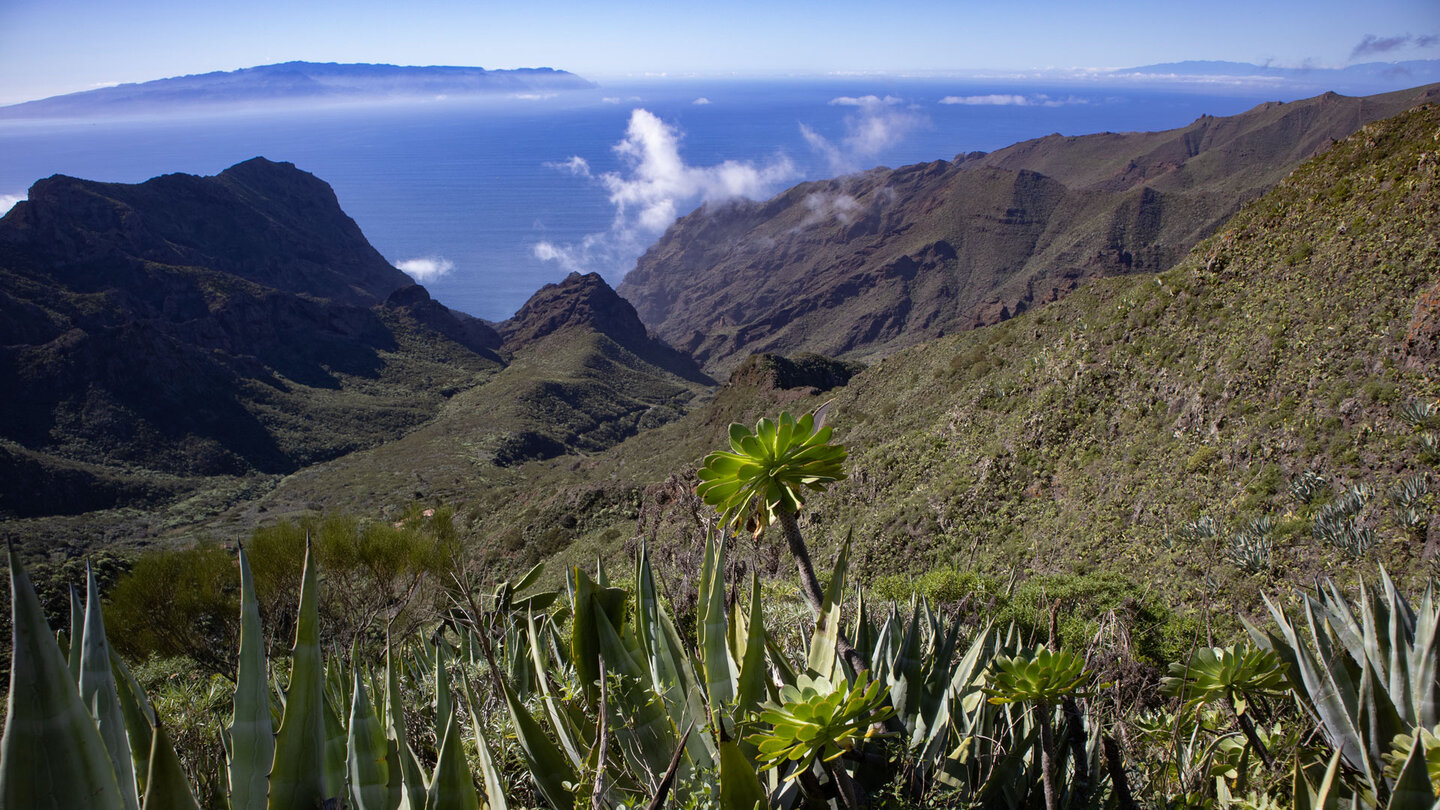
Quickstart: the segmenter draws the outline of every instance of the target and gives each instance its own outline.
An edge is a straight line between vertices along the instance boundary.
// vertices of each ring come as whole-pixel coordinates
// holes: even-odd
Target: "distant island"
[[[1372,62],[1356,64],[1341,68],[1305,67],[1286,67],[1214,60],[1191,60],[1118,69],[1098,75],[1119,78],[1123,77],[1168,78],[1196,80],[1265,81],[1284,81],[1294,83],[1323,85],[1324,89],[1346,92],[1378,92],[1394,87],[1397,79],[1412,86],[1440,82],[1440,60],[1414,60],[1394,62]]]
[[[46,118],[106,116],[253,105],[339,103],[369,100],[394,100],[506,94],[543,93],[592,88],[595,84],[574,74],[546,67],[500,70],[460,66],[399,66],[386,64],[293,62],[182,76],[83,91],[0,107],[0,118]]]

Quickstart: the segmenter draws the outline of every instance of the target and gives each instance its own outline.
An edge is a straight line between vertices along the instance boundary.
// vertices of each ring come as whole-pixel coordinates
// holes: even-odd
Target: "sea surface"
[[[1200,116],[1236,114],[1263,102],[1305,97],[1314,91],[1252,86],[1104,86],[1070,83],[1050,87],[1032,82],[836,78],[820,80],[644,81],[541,97],[391,103],[337,108],[122,119],[0,122],[0,210],[39,179],[58,173],[102,181],[137,182],[171,171],[210,175],[255,156],[293,163],[330,183],[344,208],[385,258],[413,272],[440,302],[491,321],[507,318],[541,285],[560,280],[571,270],[595,270],[616,285],[673,216],[738,191],[760,199],[798,182],[866,168],[948,159],[1045,135],[1160,130],[1184,126]],[[635,124],[628,151],[617,149]]]

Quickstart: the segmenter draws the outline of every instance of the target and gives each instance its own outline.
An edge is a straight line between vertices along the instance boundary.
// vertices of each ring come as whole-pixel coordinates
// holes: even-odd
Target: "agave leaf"
[[[138,682],[118,654],[112,649],[110,655],[117,692],[129,739],[136,776],[137,792],[143,794],[146,788],[151,747],[153,734],[152,729],[156,721],[154,712]]]
[[[1417,735],[1417,739],[1403,765],[1400,774],[1392,788],[1390,800],[1387,806],[1390,810],[1403,810],[1407,808],[1423,808],[1435,803],[1435,795],[1432,791],[1430,778],[1427,767],[1424,743],[1419,740]]]
[[[318,593],[317,575],[311,550],[307,544],[292,660],[291,678],[285,697],[284,714],[275,740],[275,754],[267,806],[272,810],[319,807],[330,797],[325,781],[326,755],[326,729],[323,684],[324,675],[319,640]]]
[[[514,584],[513,589],[514,594],[520,592],[532,586],[538,581],[544,570],[544,562],[536,563],[536,564],[523,575],[519,581]]]
[[[618,676],[618,685],[609,689],[607,710],[610,714],[610,729],[621,746],[622,752],[640,774],[658,775],[664,773],[677,742],[676,733],[665,710],[648,687],[650,677],[637,658],[638,644],[632,638],[623,639],[603,613],[597,613],[597,627],[602,657],[611,676]],[[646,785],[650,793],[659,787],[657,783]]]
[[[385,697],[387,712],[385,729],[390,753],[394,755],[393,761],[398,768],[391,773],[391,790],[390,807],[402,810],[423,810],[427,786],[424,777],[409,743],[405,725],[399,675],[399,666],[387,632]],[[400,779],[400,789],[397,794],[394,785],[397,774]]]
[[[77,589],[72,582],[69,586],[70,606],[70,631],[68,655],[68,664],[73,681],[78,686],[80,678],[81,661],[83,650],[83,632],[85,611]]]
[[[824,597],[820,613],[816,620],[808,655],[807,669],[819,677],[833,682],[838,680],[835,672],[836,652],[841,625],[841,613],[846,573],[848,568],[849,539],[847,538],[835,561],[830,582]]]
[[[1440,723],[1440,606],[1437,601],[1433,584],[1427,587],[1418,608],[1415,626],[1415,641],[1410,653],[1408,664],[1411,673],[1410,684],[1412,691],[1411,700],[1415,706],[1419,726],[1433,728]]]
[[[527,627],[530,639],[529,647],[537,670],[540,674],[541,700],[560,746],[573,770],[582,767],[585,757],[577,740],[577,730],[571,722],[555,696],[546,675],[546,670],[540,651],[545,648],[541,643],[541,633],[535,622],[534,614],[528,614],[527,619]]]
[[[706,715],[693,661],[681,641],[673,622],[661,606],[656,592],[648,555],[643,545],[637,567],[636,632],[642,651],[647,655],[652,687],[663,698],[674,728],[699,728],[706,725]],[[716,763],[713,739],[706,734],[691,734],[686,737],[686,749],[692,764],[701,769],[713,768]]]
[[[390,810],[391,763],[384,728],[375,712],[373,704],[360,677],[359,666],[354,666],[353,695],[349,721],[347,770],[351,796],[356,810]]]
[[[442,738],[435,771],[426,798],[425,810],[479,810],[479,801],[468,770],[462,746],[462,736],[453,711],[447,717],[445,726],[439,730]]]
[[[920,620],[922,612],[920,605],[912,604],[911,616],[904,635],[897,645],[893,662],[888,669],[888,680],[892,704],[908,732],[914,733],[921,694],[923,687],[921,681],[923,664],[921,646]]]
[[[199,806],[171,741],[163,726],[158,723],[153,729],[147,769],[150,779],[144,798],[143,810],[199,810]]]
[[[479,705],[467,681],[462,680],[462,684],[470,710],[470,715],[479,764],[483,781],[485,800],[488,810],[508,810],[507,792],[502,774],[495,763],[490,746],[483,732],[479,714]]]
[[[12,610],[12,649],[9,696],[5,728],[0,744],[0,807],[18,810],[67,810],[75,807],[120,810],[125,806],[108,752],[94,722],[80,698],[67,661],[62,657],[32,586],[12,548],[10,555]]]
[[[766,694],[766,655],[760,582],[756,573],[751,571],[750,600],[744,656],[741,662],[736,697],[736,716],[741,717],[748,716],[758,709]]]
[[[443,735],[453,715],[453,705],[450,692],[448,670],[447,645],[443,639],[436,638],[435,647],[434,666],[435,688],[435,707],[436,729],[437,735]]]
[[[762,808],[768,806],[766,795],[753,765],[732,739],[720,742],[719,755],[720,807],[724,810],[754,810],[757,806]]]
[[[87,563],[87,588],[79,686],[80,697],[92,714],[110,757],[122,798],[128,810],[138,810],[138,799],[132,753],[111,664],[111,655],[105,633],[99,590],[93,571]]]
[[[574,810],[574,794],[565,786],[567,782],[573,784],[577,782],[576,772],[568,756],[555,745],[521,703],[511,687],[502,681],[502,688],[522,755],[540,793],[557,810]]]
[[[728,625],[725,612],[724,539],[715,541],[707,537],[701,584],[698,630],[706,690],[712,711],[734,703],[738,671],[726,640]]]
[[[231,742],[227,748],[231,810],[264,810],[269,787],[269,773],[274,755],[273,719],[271,713],[271,694],[267,679],[267,664],[258,603],[246,552],[242,546],[238,552],[241,586],[241,622],[238,664],[231,722],[227,730]]]
[[[1330,743],[1341,751],[1346,761],[1357,770],[1364,770],[1366,761],[1363,742],[1355,723],[1356,707],[1350,703],[1356,700],[1358,691],[1351,684],[1343,659],[1317,658],[1311,645],[1306,643],[1281,611],[1277,621],[1287,643],[1289,656],[1292,656],[1310,706],[1318,713]],[[1305,612],[1310,621],[1310,637],[1317,645],[1322,636],[1315,630],[1313,613],[1307,603]],[[1272,605],[1272,614],[1280,610]],[[1347,691],[1351,701],[1346,701]]]

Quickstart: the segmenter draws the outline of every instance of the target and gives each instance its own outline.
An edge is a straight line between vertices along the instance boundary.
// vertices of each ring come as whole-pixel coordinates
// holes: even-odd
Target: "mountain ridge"
[[[752,352],[808,352],[866,360],[927,339],[1003,320],[1040,303],[1057,299],[1093,277],[1167,269],[1246,202],[1269,188],[1302,159],[1365,123],[1437,97],[1440,84],[1358,99],[1329,94],[1289,104],[1265,104],[1231,118],[1203,117],[1186,127],[1166,132],[1052,136],[981,154],[800,184],[764,202],[739,201],[705,207],[677,221],[639,260],[617,288],[658,336],[695,356],[710,373],[723,373]]]
[[[268,103],[338,103],[361,100],[429,99],[506,93],[545,92],[593,88],[595,84],[566,71],[547,68],[496,70],[464,66],[403,66],[363,63],[321,63],[296,61],[224,71],[215,71],[105,87],[0,106],[0,118],[83,117],[105,115],[172,112],[184,109],[221,109],[234,106]]]

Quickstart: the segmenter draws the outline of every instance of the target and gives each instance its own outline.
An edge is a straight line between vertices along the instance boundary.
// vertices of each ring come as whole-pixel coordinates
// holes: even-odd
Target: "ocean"
[[[136,182],[171,171],[210,175],[254,156],[290,162],[326,181],[378,251],[424,283],[434,297],[451,307],[492,321],[507,318],[541,285],[561,279],[572,270],[599,271],[614,285],[674,217],[735,193],[761,199],[798,182],[864,169],[946,159],[1050,134],[1162,130],[1186,125],[1202,114],[1229,116],[1264,102],[1313,95],[1270,87],[1044,85],[1028,82],[856,78],[815,80],[644,81],[547,96],[373,104],[340,108],[146,118],[0,122],[0,199],[21,197],[36,179],[59,173],[101,181]]]

